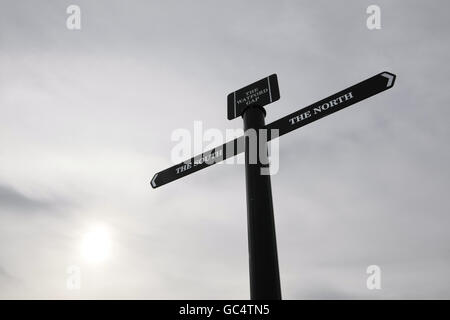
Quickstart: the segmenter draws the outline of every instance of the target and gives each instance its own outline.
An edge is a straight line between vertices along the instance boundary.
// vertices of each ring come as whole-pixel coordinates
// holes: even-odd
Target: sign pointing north
[[[372,77],[357,84],[332,95],[313,104],[288,115],[267,125],[266,124],[266,129],[279,129],[279,136],[280,136],[292,131],[347,107],[386,90],[393,86],[396,77],[394,74],[387,72],[383,72]],[[267,131],[270,135],[270,130]]]
[[[317,102],[288,115],[265,126],[268,134],[268,140],[271,140],[270,133],[274,128],[279,130],[278,137],[324,117],[393,87],[396,76],[388,72],[382,72],[353,86],[349,87]],[[242,136],[192,158],[155,174],[150,183],[153,188],[156,188],[222,161],[245,151],[244,142],[245,138]],[[228,95],[228,119],[233,119],[241,115],[244,110],[250,106],[263,106],[279,99],[279,92],[277,78],[274,74]]]

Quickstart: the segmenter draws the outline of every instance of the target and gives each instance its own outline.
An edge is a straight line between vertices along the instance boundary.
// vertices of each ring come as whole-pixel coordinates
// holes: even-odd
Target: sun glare
[[[87,232],[83,236],[81,246],[81,252],[83,257],[87,262],[92,263],[97,263],[101,262],[105,260],[109,257],[111,248],[111,242],[110,235],[108,231],[105,227],[101,226],[97,226],[92,228]]]

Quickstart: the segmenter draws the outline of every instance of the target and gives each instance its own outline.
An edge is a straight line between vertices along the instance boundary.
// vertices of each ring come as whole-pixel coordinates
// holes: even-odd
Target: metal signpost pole
[[[250,295],[252,300],[281,300],[281,291],[278,261],[273,207],[270,175],[268,175],[269,165],[267,159],[267,142],[259,136],[259,129],[264,129],[265,123],[265,110],[261,107],[257,106],[253,106],[246,109],[243,114],[244,126],[244,131],[252,130],[256,139],[252,140],[248,137],[245,142],[245,163],[247,206],[248,240],[249,258],[250,286]],[[262,174],[264,169],[267,174]]]
[[[246,134],[157,173],[153,177],[150,182],[152,188],[157,188],[215,164],[245,151],[246,167],[246,180],[249,250],[251,299],[256,300],[264,299],[271,300],[281,299],[281,294],[271,188],[268,162],[267,141],[286,134],[393,87],[396,76],[389,72],[382,72],[374,76],[325,98],[266,125],[264,120],[266,112],[263,107],[280,99],[277,75],[273,74],[238,90],[231,93],[227,96],[227,116],[230,121],[242,115],[244,122],[244,127]],[[260,135],[261,129],[267,130],[265,138]],[[251,130],[255,136],[251,141]],[[273,129],[277,134],[272,136]]]

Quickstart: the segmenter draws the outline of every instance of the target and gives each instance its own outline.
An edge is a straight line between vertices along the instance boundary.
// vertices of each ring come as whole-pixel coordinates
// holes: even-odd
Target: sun
[[[111,246],[111,241],[110,234],[105,226],[92,226],[87,232],[83,234],[81,245],[81,253],[83,257],[87,262],[92,263],[99,263],[105,261],[110,256]]]

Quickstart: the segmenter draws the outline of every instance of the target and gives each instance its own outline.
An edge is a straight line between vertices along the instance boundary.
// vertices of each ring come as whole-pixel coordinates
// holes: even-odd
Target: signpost
[[[268,167],[266,159],[259,159],[254,163],[249,161],[250,149],[250,143],[244,135],[160,172],[156,173],[150,181],[151,187],[156,188],[222,161],[245,151],[246,167],[247,208],[251,299],[255,300],[266,299],[281,299],[281,294],[278,263],[270,175],[261,175],[261,169]],[[269,124],[265,125],[264,120],[266,112],[263,107],[275,101],[280,98],[277,76],[274,74],[229,94],[227,98],[228,119],[231,120],[239,116],[243,117],[245,131],[267,129],[267,142],[276,137],[270,136],[273,129],[278,130],[278,137],[386,90],[394,86],[395,75],[388,72],[383,72],[299,110]],[[257,146],[266,149],[265,141],[261,145],[257,134]]]

